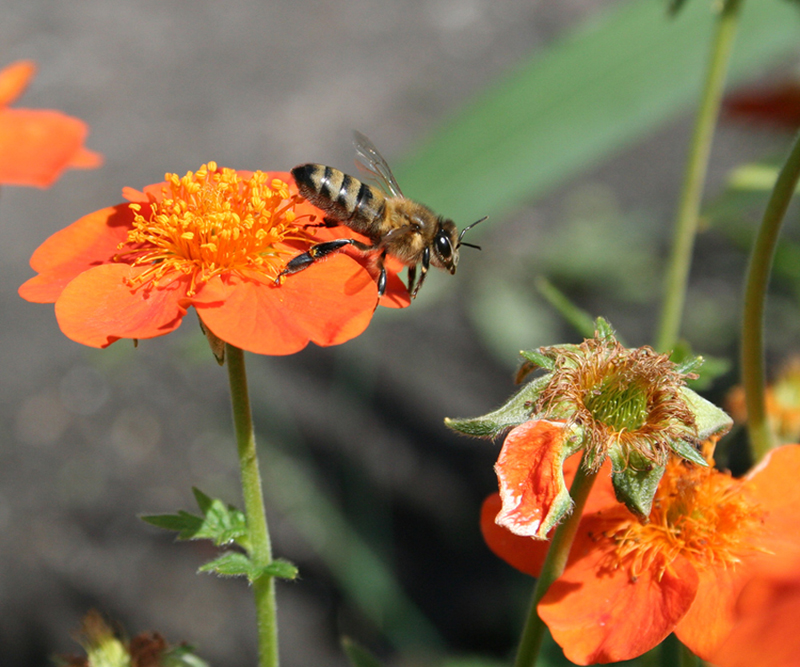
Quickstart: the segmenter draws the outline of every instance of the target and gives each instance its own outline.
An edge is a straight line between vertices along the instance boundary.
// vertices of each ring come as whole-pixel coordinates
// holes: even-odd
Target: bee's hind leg
[[[310,247],[308,251],[300,254],[290,260],[285,267],[277,277],[275,283],[280,285],[282,277],[299,272],[307,268],[315,262],[350,245],[355,247],[362,251],[368,251],[373,247],[349,237],[315,244]]]

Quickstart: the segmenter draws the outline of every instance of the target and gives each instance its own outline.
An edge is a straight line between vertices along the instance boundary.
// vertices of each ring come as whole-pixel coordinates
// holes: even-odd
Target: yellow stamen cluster
[[[642,572],[656,570],[661,577],[675,559],[681,555],[697,567],[728,567],[740,562],[742,556],[757,549],[755,545],[765,515],[746,492],[747,481],[734,479],[729,474],[713,469],[713,460],[708,468],[697,466],[672,457],[656,493],[649,523],[643,524],[632,517],[617,528],[611,536],[617,543],[618,566],[624,565],[630,568],[631,577],[634,581]]]
[[[192,279],[189,295],[199,285],[220,273],[253,270],[275,279],[280,270],[280,256],[289,251],[276,247],[279,242],[302,238],[304,233],[295,223],[295,200],[291,197],[288,185],[280,179],[271,179],[268,184],[268,174],[258,171],[245,179],[232,169],[218,167],[213,161],[194,172],[189,172],[181,179],[175,174],[166,174],[162,199],[150,203],[149,210],[136,203],[129,204],[135,214],[134,226],[121,248],[126,255],[132,256],[134,265],[147,265],[147,269],[136,277],[132,284],[158,287],[164,279],[171,281],[178,275],[189,275]]]
[[[599,468],[612,446],[619,446],[627,459],[632,453],[654,465],[664,465],[668,458],[671,443],[677,440],[694,440],[696,436],[695,419],[679,392],[687,377],[675,371],[675,364],[649,347],[626,349],[613,339],[596,338],[586,340],[581,345],[559,348],[550,381],[540,394],[537,410],[577,425],[585,431],[589,464],[595,469]]]

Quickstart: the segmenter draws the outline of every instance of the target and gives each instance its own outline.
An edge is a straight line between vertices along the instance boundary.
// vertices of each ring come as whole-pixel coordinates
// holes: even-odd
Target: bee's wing
[[[368,180],[372,181],[388,194],[397,197],[403,197],[402,193],[387,162],[367,137],[358,131],[354,131],[354,142],[356,150],[356,164],[360,171],[366,174]]]

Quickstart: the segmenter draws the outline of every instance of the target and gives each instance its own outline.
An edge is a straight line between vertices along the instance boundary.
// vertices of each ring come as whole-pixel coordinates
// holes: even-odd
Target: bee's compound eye
[[[448,236],[442,232],[436,235],[435,243],[437,254],[444,259],[449,259],[452,254],[452,245]]]

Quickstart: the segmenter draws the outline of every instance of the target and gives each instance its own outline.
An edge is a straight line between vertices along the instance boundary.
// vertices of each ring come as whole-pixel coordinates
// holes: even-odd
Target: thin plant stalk
[[[793,145],[788,158],[780,172],[764,213],[753,247],[746,278],[742,327],[742,343],[741,354],[742,376],[748,420],[747,425],[751,450],[756,461],[764,457],[773,446],[773,437],[767,420],[765,400],[764,335],[764,313],[768,284],[779,234],[788,207],[800,179],[800,134]]]
[[[586,453],[578,468],[576,475],[570,488],[570,494],[574,503],[571,515],[556,528],[539,577],[534,589],[528,614],[520,641],[514,667],[534,667],[540,651],[546,626],[538,615],[537,607],[539,602],[545,594],[552,583],[563,573],[582,515],[585,504],[597,474],[586,471],[583,465]]]
[[[678,341],[685,302],[694,244],[697,231],[701,201],[707,173],[710,151],[732,50],[735,39],[742,0],[726,0],[718,17],[700,105],[694,126],[675,224],[673,240],[666,276],[665,293],[656,340],[656,350],[667,352],[673,349]]]
[[[257,572],[272,563],[272,552],[264,505],[244,360],[244,352],[238,348],[226,343],[225,349],[229,378],[234,425],[240,469],[249,544],[248,555]],[[275,580],[273,576],[262,575],[252,582],[256,608],[259,655],[259,667],[278,667],[277,613],[275,591]]]

